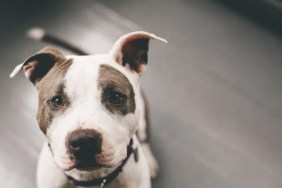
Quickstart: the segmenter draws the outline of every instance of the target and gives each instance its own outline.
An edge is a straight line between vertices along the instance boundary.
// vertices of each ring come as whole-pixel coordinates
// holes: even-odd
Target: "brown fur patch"
[[[43,132],[45,135],[46,133],[48,128],[52,122],[53,119],[64,112],[70,105],[70,102],[68,97],[64,90],[65,90],[65,75],[68,69],[72,63],[72,60],[67,60],[60,58],[48,72],[40,81],[36,83],[36,86],[39,92],[39,103],[38,107],[37,118],[40,128]],[[63,106],[57,109],[52,108],[51,100],[55,95],[59,95],[62,97],[64,104]]]
[[[108,110],[112,113],[116,113],[124,116],[129,113],[134,113],[135,111],[135,100],[134,96],[135,96],[131,83],[129,81],[121,72],[114,68],[108,65],[101,65],[99,70],[98,87],[102,92],[101,97],[101,101],[102,103],[106,108]],[[125,103],[121,105],[114,105],[109,102],[109,95],[113,92],[118,92],[124,95],[125,95],[126,99]]]

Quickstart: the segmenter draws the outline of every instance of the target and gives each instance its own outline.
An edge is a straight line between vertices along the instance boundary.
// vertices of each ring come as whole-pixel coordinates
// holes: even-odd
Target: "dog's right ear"
[[[16,66],[12,73],[10,75],[11,79],[13,77],[17,74],[23,69],[26,77],[34,84],[35,84],[43,78],[54,65],[56,62],[61,61],[65,59],[62,53],[57,49],[49,47],[45,47],[47,48],[44,48],[34,55],[33,55],[27,59],[22,63]]]

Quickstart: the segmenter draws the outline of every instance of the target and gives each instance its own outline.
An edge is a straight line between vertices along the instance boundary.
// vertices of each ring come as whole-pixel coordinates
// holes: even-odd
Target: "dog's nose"
[[[97,154],[101,153],[102,138],[100,133],[94,130],[90,129],[80,129],[82,130],[77,130],[72,132],[69,136],[67,143],[67,146],[70,153],[74,155],[77,160],[92,160],[96,153]]]

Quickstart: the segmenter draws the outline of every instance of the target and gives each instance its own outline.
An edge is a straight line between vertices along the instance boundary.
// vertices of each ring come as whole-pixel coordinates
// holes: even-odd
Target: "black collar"
[[[123,161],[120,166],[119,166],[111,173],[105,177],[103,177],[96,179],[85,181],[81,181],[77,180],[70,176],[66,175],[69,181],[73,183],[74,185],[79,186],[96,186],[105,187],[103,186],[110,184],[113,180],[117,179],[116,178],[122,170],[124,166],[130,157],[133,152],[134,154],[135,159],[136,163],[138,159],[137,148],[133,150],[133,140],[131,139],[129,144],[127,147],[127,156]]]

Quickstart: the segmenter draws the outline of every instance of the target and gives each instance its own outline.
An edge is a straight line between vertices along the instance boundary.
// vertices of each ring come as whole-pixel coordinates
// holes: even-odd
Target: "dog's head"
[[[109,53],[100,55],[78,56],[64,56],[59,50],[52,48],[45,48],[29,58],[23,63],[17,66],[11,76],[12,77],[23,69],[26,77],[35,85],[39,93],[39,103],[37,115],[37,119],[41,130],[46,136],[54,157],[56,164],[65,171],[75,168],[82,170],[86,170],[103,167],[113,167],[119,164],[127,156],[127,147],[131,138],[135,132],[140,118],[140,97],[139,78],[145,69],[147,62],[148,44],[150,39],[164,40],[152,34],[144,32],[134,32],[121,37],[114,45]]]

